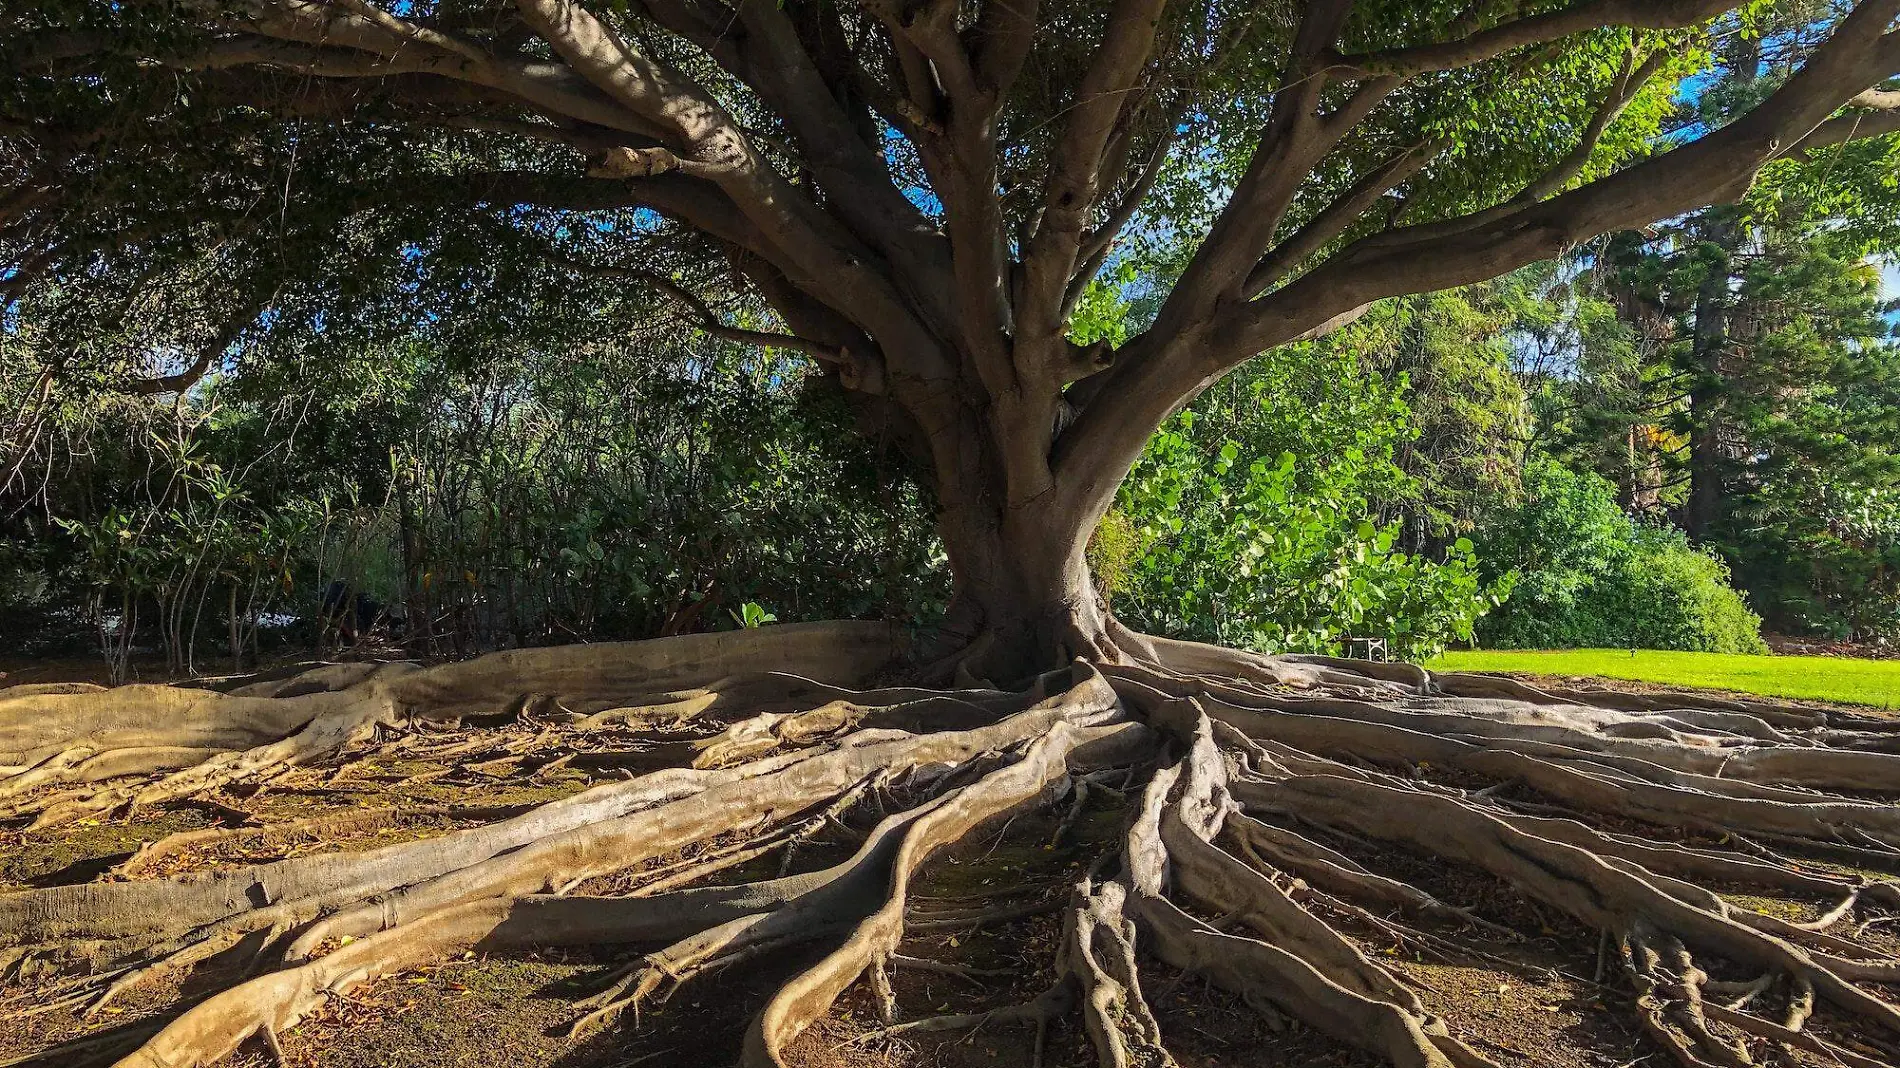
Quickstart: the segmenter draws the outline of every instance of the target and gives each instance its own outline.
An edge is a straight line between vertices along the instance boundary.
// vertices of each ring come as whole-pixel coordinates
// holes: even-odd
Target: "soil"
[[[182,831],[275,827],[325,816],[391,810],[391,816],[290,834],[226,835],[168,853],[143,873],[174,875],[311,853],[364,849],[446,833],[495,816],[473,810],[542,802],[679,757],[683,740],[660,746],[630,731],[597,735],[603,755],[539,771],[532,723],[440,734],[378,759],[306,768],[249,795],[171,804],[121,820],[89,820],[42,835],[0,826],[0,890],[109,878],[143,846]],[[816,955],[816,948],[755,958],[699,981],[605,1032],[575,1044],[559,1035],[579,1000],[612,980],[614,969],[638,957],[638,948],[618,953],[466,958],[389,978],[329,1003],[281,1038],[286,1068],[632,1068],[636,1065],[727,1065],[735,1062],[749,1022],[775,987]],[[1468,952],[1413,942],[1328,914],[1366,953],[1395,968],[1427,1004],[1504,1068],[1623,1068],[1667,1059],[1637,1028],[1631,994],[1611,962],[1598,973],[1598,935],[1539,907],[1488,874],[1404,850],[1321,836],[1328,846],[1522,935],[1516,940],[1445,928]],[[967,977],[901,966],[891,976],[901,1019],[978,1013],[1027,1001],[1048,986],[1060,921],[1055,911],[1076,879],[1119,839],[1126,808],[1099,791],[1081,817],[1056,841],[1064,813],[1047,807],[1020,813],[933,860],[915,891],[904,955],[972,973]],[[1011,1024],[881,1037],[872,999],[859,983],[793,1047],[791,1061],[809,1068],[1023,1068],[1096,1063],[1076,1017],[1050,1025],[1039,1062],[1032,1028]],[[1293,1022],[1267,1018],[1238,998],[1150,960],[1143,962],[1144,989],[1174,1056],[1182,1066],[1370,1068],[1376,1060]],[[0,1062],[63,1068],[128,1050],[173,1012],[195,977],[146,986],[91,1020],[64,1011],[29,1017],[9,1014],[0,988]],[[863,804],[841,826],[798,849],[789,870],[816,870],[846,857],[878,814]],[[1833,903],[1763,897],[1757,888],[1722,888],[1731,901],[1792,919],[1811,918]],[[1050,908],[1003,920],[933,924],[931,914],[1016,904]],[[783,854],[772,853],[712,877],[733,882],[778,875]],[[431,756],[477,736],[497,744],[515,743],[520,760],[497,762],[493,749]],[[1900,953],[1899,921],[1868,931],[1869,947]],[[229,1062],[251,1068],[274,1065],[277,1055],[257,1042]],[[582,893],[613,893],[625,887],[625,873],[580,887]],[[1763,1050],[1764,1064],[1814,1064],[1803,1055]],[[1645,684],[1605,680],[1613,688],[1643,692]],[[48,665],[33,682],[60,679],[60,669]],[[1817,1033],[1832,1034],[1826,1012],[1813,1021]],[[649,861],[646,871],[682,858]]]

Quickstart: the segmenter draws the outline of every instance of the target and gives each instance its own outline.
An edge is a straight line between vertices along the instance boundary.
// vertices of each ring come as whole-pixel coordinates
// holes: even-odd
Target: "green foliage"
[[[1737,580],[1778,631],[1864,638],[1900,633],[1900,529],[1886,519],[1887,503],[1900,491],[1900,467],[1890,444],[1900,432],[1900,351],[1887,318],[1895,308],[1881,298],[1879,265],[1866,256],[1859,228],[1742,206],[1700,212],[1649,234],[1623,234],[1603,245],[1600,258],[1574,287],[1566,325],[1537,324],[1537,344],[1571,356],[1570,366],[1538,367],[1538,411],[1551,450],[1572,465],[1612,478],[1624,507],[1655,520],[1672,519],[1729,562]],[[1607,326],[1595,293],[1607,297],[1616,319]]]
[[[1087,558],[1091,573],[1098,587],[1111,595],[1130,588],[1136,569],[1146,552],[1145,536],[1130,516],[1119,508],[1114,508],[1107,513],[1092,534],[1087,550]]]
[[[1470,533],[1486,508],[1517,497],[1522,451],[1529,434],[1530,410],[1522,384],[1512,370],[1513,327],[1532,300],[1516,277],[1460,290],[1383,302],[1326,345],[1358,353],[1367,369],[1386,382],[1401,382],[1413,432],[1395,441],[1395,461],[1415,488],[1404,500],[1385,500],[1386,511],[1402,503],[1433,540],[1442,541]]]
[[[1823,477],[1747,503],[1741,517],[1754,523],[1722,546],[1766,613],[1788,632],[1848,640],[1889,639],[1900,635],[1900,487],[1888,478],[1870,485],[1848,477]]]
[[[1486,645],[1529,648],[1622,647],[1741,653],[1763,651],[1758,619],[1728,582],[1728,568],[1719,558],[1691,546],[1681,532],[1631,519],[1617,504],[1612,486],[1600,477],[1541,459],[1529,469],[1526,501],[1485,526],[1477,550],[1489,570],[1514,572],[1517,578],[1508,603],[1485,620],[1479,634]]]
[[[1508,592],[1509,579],[1481,583],[1471,543],[1460,537],[1436,560],[1400,550],[1401,520],[1376,521],[1373,502],[1403,496],[1411,485],[1393,461],[1397,445],[1413,436],[1401,384],[1381,384],[1347,351],[1302,346],[1270,355],[1165,425],[1123,487],[1116,508],[1096,541],[1095,560],[1118,614],[1154,631],[1268,650],[1341,652],[1347,638],[1384,637],[1395,655],[1417,658],[1470,635],[1476,618]]]
[[[747,601],[737,609],[729,612],[735,622],[743,629],[755,629],[777,621],[777,616],[756,603]]]
[[[948,595],[926,503],[894,453],[856,446],[845,406],[796,359],[744,352],[676,328],[635,297],[500,266],[483,277],[419,254],[403,266],[411,280],[303,319],[286,311],[268,336],[246,340],[230,368],[182,395],[149,399],[101,394],[61,380],[40,413],[45,428],[20,468],[66,475],[16,480],[0,530],[0,561],[37,580],[1,582],[0,619],[65,614],[104,631],[120,661],[136,646],[158,645],[186,668],[206,640],[254,655],[269,634],[259,620],[283,613],[311,622],[283,639],[336,642],[338,631],[316,632],[319,600],[336,583],[384,605],[413,651],[458,654],[496,646],[653,635],[728,625],[757,626],[781,615],[793,619],[929,615]],[[46,349],[30,334],[0,335],[6,385],[30,391]]]
[[[1500,500],[1516,499],[1523,450],[1532,433],[1533,409],[1523,381],[1513,368],[1529,322],[1540,316],[1554,324],[1568,322],[1545,293],[1548,269],[1537,269],[1462,289],[1378,302],[1351,324],[1308,347],[1334,355],[1351,365],[1346,383],[1366,386],[1362,397],[1324,381],[1327,370],[1300,377],[1265,364],[1306,357],[1291,353],[1269,354],[1208,391],[1194,409],[1217,420],[1255,424],[1249,433],[1270,435],[1258,447],[1269,456],[1289,448],[1304,455],[1332,427],[1309,424],[1303,411],[1316,404],[1338,411],[1341,422],[1381,420],[1380,407],[1401,393],[1410,431],[1393,440],[1393,467],[1370,472],[1375,480],[1364,488],[1376,514],[1389,517],[1404,512],[1410,520],[1401,542],[1410,550],[1438,548],[1471,531],[1482,514]],[[1154,317],[1167,290],[1153,281],[1181,270],[1178,246],[1142,261],[1140,272],[1123,265],[1123,284],[1093,288],[1081,303],[1091,307],[1092,332],[1072,338],[1078,342],[1135,331]],[[1269,418],[1256,422],[1250,406],[1266,395],[1274,407]],[[1264,376],[1272,383],[1262,395],[1244,384]],[[1107,304],[1104,291],[1126,297],[1119,306]]]
[[[1112,348],[1120,346],[1129,337],[1131,305],[1125,300],[1125,293],[1144,279],[1137,260],[1125,259],[1093,280],[1083,291],[1068,321],[1069,340],[1080,345],[1106,343]]]

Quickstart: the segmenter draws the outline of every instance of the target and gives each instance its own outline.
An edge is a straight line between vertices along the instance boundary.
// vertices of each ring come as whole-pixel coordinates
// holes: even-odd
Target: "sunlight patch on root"
[[[728,712],[741,711],[747,714],[803,712],[836,702],[867,710],[909,708],[921,711],[938,702],[953,702],[989,712],[991,720],[1004,709],[1019,710],[1021,694],[1015,691],[984,689],[950,691],[912,686],[887,687],[865,690],[830,684],[790,672],[776,671],[732,676],[694,687],[643,696],[626,705],[574,717],[571,726],[584,731],[623,725],[677,727],[701,718],[720,718]]]
[[[1114,621],[1110,629],[1121,655],[1114,666],[1145,668],[1176,680],[1225,680],[1260,688],[1262,692],[1343,688],[1347,693],[1395,695],[1408,692],[1408,686],[1391,678],[1376,678],[1360,670],[1341,670],[1331,658],[1273,656],[1220,646],[1137,633]],[[1404,669],[1411,665],[1392,665]],[[1356,669],[1368,666],[1355,663]]]
[[[1522,702],[1479,699],[1416,699],[1393,702],[1374,702],[1349,698],[1285,698],[1276,695],[1228,692],[1214,685],[1202,689],[1221,703],[1249,709],[1359,722],[1531,754],[1590,760],[1632,775],[1730,796],[1799,801],[1803,790],[1891,792],[1900,781],[1900,755],[1835,747],[1822,738],[1806,737],[1790,744],[1670,719],[1675,713],[1630,713],[1580,706],[1541,706]],[[1164,681],[1160,687],[1181,696],[1184,687]]]
[[[826,697],[825,703],[800,712],[763,712],[734,723],[719,736],[698,743],[693,766],[701,768],[728,766],[785,748],[801,748],[838,737],[851,730],[899,730],[914,734],[934,730],[970,729],[1022,710],[1049,696],[1041,678],[1038,685],[1022,693],[995,691],[931,691],[903,688],[874,691],[853,691],[835,687],[809,687],[806,691]],[[1059,689],[1067,686],[1071,672],[1063,670]]]
[[[1532,703],[1577,705],[1642,712],[1668,712],[1688,709],[1742,714],[1784,730],[1809,731],[1820,729],[1873,734],[1900,734],[1900,720],[1749,697],[1676,692],[1632,693],[1601,688],[1537,687],[1507,677],[1472,673],[1430,673],[1434,691],[1452,696],[1503,697]]]
[[[245,826],[221,826],[181,831],[144,844],[134,854],[109,871],[114,879],[133,880],[147,877],[166,860],[196,851],[210,852],[230,848],[249,851],[304,840],[316,841],[333,834],[358,834],[387,828],[418,819],[440,818],[460,822],[472,821],[485,822],[516,817],[534,809],[534,805],[479,806],[433,805],[356,809],[305,818]]]
[[[234,697],[209,691],[159,685],[137,684],[77,693],[38,693],[0,698],[0,766],[35,766],[46,758],[80,748],[95,753],[162,746],[242,751],[286,737],[317,717],[344,708],[352,699],[324,693],[285,699]]]
[[[223,753],[170,774],[144,786],[125,785],[101,789],[87,797],[56,803],[43,810],[28,830],[39,831],[127,806],[133,810],[208,793],[234,784],[253,781],[311,761],[328,757],[372,735],[379,726],[396,724],[401,713],[391,699],[366,694],[350,707],[319,715],[288,738],[241,752]]]
[[[38,811],[42,806],[33,799],[13,800],[49,785],[84,784],[192,766],[230,751],[219,748],[176,746],[149,746],[115,749],[100,753],[88,746],[80,745],[46,758],[38,764],[18,771],[0,783],[0,798],[9,799],[0,804],[0,819],[12,819]]]
[[[1628,710],[1549,701],[1545,703],[1496,697],[1443,698],[1421,694],[1381,695],[1376,699],[1332,692],[1322,696],[1270,692],[1237,680],[1186,678],[1138,664],[1105,667],[1112,678],[1139,684],[1175,697],[1200,696],[1249,710],[1354,721],[1526,752],[1551,752],[1554,746],[1635,773],[1673,772],[1676,780],[1740,796],[1795,800],[1799,791],[1776,789],[1780,786],[1829,791],[1892,792],[1900,781],[1900,755],[1853,748],[1865,732],[1819,729],[1797,736],[1786,735],[1751,714],[1676,708]]]
[[[103,689],[20,687],[0,692],[0,798],[19,797],[4,809],[9,816],[39,812],[36,828],[54,827],[88,815],[200,794],[334,754],[376,725],[414,717],[451,721],[470,714],[503,714],[544,705],[593,714],[639,695],[702,685],[712,680],[791,666],[844,683],[867,677],[899,654],[899,634],[884,624],[835,622],[790,625],[636,642],[512,650],[427,669],[411,664],[321,665],[296,676],[231,687],[230,693],[184,686],[132,685]],[[42,787],[145,775],[170,770],[154,783],[129,782],[35,801],[20,797]],[[203,751],[188,761],[186,750]]]
[[[672,890],[775,851],[784,850],[780,873],[782,877],[789,873],[796,848],[802,842],[830,829],[842,827],[841,818],[868,793],[882,788],[892,776],[881,770],[847,790],[814,816],[758,835],[752,833],[770,819],[769,815],[755,822],[755,826],[733,828],[741,837],[730,845],[708,850],[677,862],[637,873],[636,883],[624,896],[648,896]],[[580,883],[571,883],[559,889],[559,893],[567,893]]]
[[[393,694],[405,707],[427,709],[440,716],[496,713],[497,699],[542,694],[581,715],[590,715],[650,695],[703,688],[717,680],[785,672],[846,686],[871,677],[903,653],[903,630],[890,624],[848,621],[801,623],[637,641],[510,650],[416,671],[389,684]]]
[[[1231,693],[1203,698],[1211,714],[1252,738],[1267,739],[1309,752],[1400,767],[1445,766],[1523,785],[1582,809],[1721,834],[1767,834],[1822,842],[1851,840],[1842,835],[1858,834],[1879,847],[1900,851],[1900,807],[1678,770],[1665,765],[1669,754],[1686,746],[1659,747],[1642,758],[1581,747],[1591,743],[1582,731],[1571,731],[1577,746],[1518,736],[1494,723],[1481,734],[1463,733],[1478,716],[1424,715],[1364,702],[1327,701],[1293,705],[1275,699]],[[1126,668],[1108,669],[1127,685]],[[1177,692],[1187,688],[1179,683],[1167,683]],[[1828,753],[1856,757],[1867,754]]]

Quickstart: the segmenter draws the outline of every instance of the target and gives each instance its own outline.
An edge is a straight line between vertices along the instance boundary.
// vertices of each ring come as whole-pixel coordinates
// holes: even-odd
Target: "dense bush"
[[[163,652],[169,672],[189,672],[266,652],[273,637],[327,653],[357,637],[323,621],[322,602],[362,598],[381,629],[421,654],[462,655],[488,648],[655,635],[732,626],[742,619],[907,618],[937,612],[949,594],[926,503],[893,455],[851,446],[850,413],[822,392],[805,388],[803,364],[729,351],[708,340],[650,338],[468,356],[447,345],[415,342],[213,380],[173,402],[70,403],[55,447],[34,460],[61,474],[32,482],[0,524],[0,643],[41,654],[96,641],[119,672],[134,655]]]
[[[1517,577],[1508,602],[1484,620],[1479,632],[1483,643],[1504,648],[1629,647],[1742,653],[1764,651],[1759,619],[1729,583],[1728,567],[1718,558],[1691,545],[1681,532],[1632,519],[1618,507],[1611,484],[1597,475],[1575,472],[1551,461],[1537,461],[1528,469],[1526,502],[1489,522],[1478,537],[1478,553],[1489,573],[1514,572]]]
[[[1380,382],[1349,352],[1300,347],[1267,355],[1169,422],[1150,444],[1094,543],[1094,564],[1117,612],[1135,625],[1156,632],[1272,651],[1342,651],[1348,638],[1384,638],[1395,656],[1427,657],[1453,640],[1470,639],[1475,620],[1508,590],[1509,578],[1482,584],[1470,541],[1457,538],[1437,560],[1398,549],[1399,519],[1380,517],[1380,504],[1406,500],[1413,487],[1394,461],[1395,448],[1414,434],[1402,382]]]

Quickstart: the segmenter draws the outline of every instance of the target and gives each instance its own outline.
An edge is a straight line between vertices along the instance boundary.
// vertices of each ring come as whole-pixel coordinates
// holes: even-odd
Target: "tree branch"
[[[723,322],[698,294],[655,271],[619,265],[593,263],[559,256],[559,262],[576,270],[603,276],[629,279],[651,286],[688,309],[695,318],[695,325],[707,334],[740,344],[797,351],[825,363],[840,363],[847,357],[838,348],[794,335],[755,330],[731,326]]]
[[[1514,50],[1609,26],[1657,30],[1685,28],[1715,18],[1734,7],[1733,0],[1586,0],[1569,7],[1516,20],[1446,42],[1360,54],[1329,56],[1327,65],[1333,74],[1348,77],[1391,75],[1405,77],[1472,66]]]
[[[1039,0],[986,0],[978,17],[973,36],[977,44],[975,71],[977,84],[993,99],[992,109],[1000,105],[1017,78],[1033,47],[1039,14]]]
[[[528,24],[582,75],[634,112],[661,126],[679,158],[703,168],[766,239],[767,245],[754,251],[776,263],[831,307],[852,318],[921,379],[943,379],[951,375],[939,337],[929,330],[886,272],[877,269],[875,253],[764,162],[728,113],[700,87],[639,51],[575,0],[515,0]]]
[[[1834,146],[1851,141],[1881,137],[1900,132],[1900,91],[1882,90],[1869,90],[1848,101],[1848,107],[1855,110],[1821,124],[1795,145],[1788,156],[1805,158],[1816,149]],[[1900,39],[1900,34],[1888,34],[1892,38]]]
[[[1900,0],[1864,0],[1802,67],[1755,109],[1707,136],[1562,195],[1502,213],[1484,212],[1445,224],[1410,227],[1362,239],[1292,285],[1232,312],[1222,367],[1311,328],[1316,323],[1383,297],[1448,288],[1494,277],[1608,231],[1635,227],[1711,204],[1737,200],[1763,166],[1799,146],[1833,111],[1891,74],[1894,36],[1883,32],[1900,11]]]
[[[1056,444],[1054,468],[1072,507],[1098,514],[1160,420],[1227,371],[1266,348],[1325,332],[1353,319],[1381,298],[1454,287],[1502,274],[1604,232],[1638,226],[1739,196],[1762,166],[1793,148],[1848,100],[1892,74],[1891,36],[1882,37],[1900,10],[1900,0],[1863,0],[1797,72],[1749,114],[1707,136],[1613,175],[1466,229],[1418,241],[1408,228],[1360,239],[1296,281],[1256,300],[1226,305],[1192,331],[1154,329],[1125,345],[1113,377]]]
[[[1318,113],[1327,76],[1316,68],[1319,60],[1336,39],[1352,7],[1351,0],[1316,0],[1309,4],[1294,41],[1266,129],[1235,191],[1170,293],[1151,331],[1169,337],[1207,319],[1220,302],[1240,300],[1247,276],[1266,251],[1299,190],[1317,163],[1400,83],[1396,78],[1376,78],[1362,85],[1333,113],[1321,118]]]
[[[402,39],[485,66],[493,62],[495,58],[480,46],[459,36],[397,17],[365,0],[329,0],[335,5],[356,14]]]
[[[740,0],[736,16],[715,25],[704,18],[695,0],[644,0],[643,7],[656,23],[690,41],[759,94],[761,100],[784,118],[803,149],[799,156],[828,194],[826,206],[855,236],[902,270],[917,293],[940,293],[949,268],[947,251],[931,223],[895,186],[875,145],[866,141],[823,75],[785,10],[774,0]]]
[[[1625,111],[1645,83],[1668,62],[1668,52],[1659,50],[1638,66],[1630,54],[1573,149],[1504,204],[1447,223],[1435,224],[1444,233],[1456,232],[1541,200],[1565,186],[1587,163],[1608,127]],[[1369,174],[1335,206],[1326,210],[1310,224],[1311,236],[1303,231],[1268,255],[1249,277],[1245,293],[1250,300],[1281,280],[1304,259],[1343,231],[1381,195],[1414,176],[1438,151],[1417,157],[1418,146]]]
[[[228,317],[200,351],[191,364],[177,373],[115,384],[108,387],[115,392],[139,396],[154,396],[167,393],[182,393],[196,385],[246,328],[253,324],[270,302],[266,300],[249,303]]]
[[[956,28],[956,0],[930,0],[911,14],[896,0],[866,0],[865,7],[891,36],[912,98],[922,95],[938,105],[912,125],[913,143],[927,174],[930,188],[943,205],[944,226],[949,239],[951,315],[941,326],[946,337],[957,338],[959,365],[981,390],[993,397],[1015,388],[1010,353],[1016,326],[1009,290],[1010,268],[1002,209],[996,194],[998,172],[994,108],[1001,99],[986,92],[977,81],[969,52]],[[941,134],[925,129],[934,124]]]
[[[1350,189],[1262,259],[1246,279],[1244,297],[1251,299],[1282,279],[1303,261],[1344,232],[1384,195],[1409,180],[1427,166],[1445,147],[1441,141],[1427,141],[1407,148],[1365,175]]]
[[[683,156],[706,167],[708,173],[756,170],[755,154],[728,114],[698,88],[632,46],[598,18],[572,0],[516,0],[524,19],[579,75],[628,110],[662,130],[661,140],[676,145]]]
[[[1161,172],[1175,139],[1173,118],[1153,149],[1142,171],[1100,225],[1083,239],[1080,250],[1084,262],[1070,280],[1063,300],[1061,318],[1066,323],[1084,292],[1097,276],[1120,235],[1151,191]]]
[[[1117,0],[1109,17],[1107,33],[1079,87],[1052,155],[1051,171],[1045,183],[1042,212],[1023,258],[1023,282],[1019,299],[1020,334],[1035,339],[1059,340],[1066,291],[1076,271],[1083,236],[1101,190],[1102,164],[1111,133],[1131,101],[1134,90],[1151,54],[1166,0]]]
[[[978,84],[970,56],[956,30],[957,3],[953,0],[927,0],[917,11],[907,14],[899,0],[863,0],[865,9],[872,13],[894,38],[909,43],[933,68],[927,73],[920,72],[921,81],[929,82],[932,76],[949,100],[962,102],[966,108],[974,108],[985,96]]]
[[[245,19],[234,24],[234,28],[282,41],[295,42],[326,50],[353,50],[422,66],[428,73],[505,92],[541,110],[658,140],[663,132],[659,126],[623,106],[579,77],[568,65],[525,58],[487,55],[471,44],[457,52],[417,47],[409,38],[361,15],[305,0],[256,0]],[[371,69],[368,76],[380,76],[387,72]]]
[[[1667,49],[1659,49],[1632,70],[1633,53],[1628,60],[1574,148],[1541,176],[1532,182],[1513,199],[1513,203],[1526,203],[1538,201],[1560,190],[1585,167],[1607,129],[1630,105],[1646,83],[1667,63],[1669,56]]]

